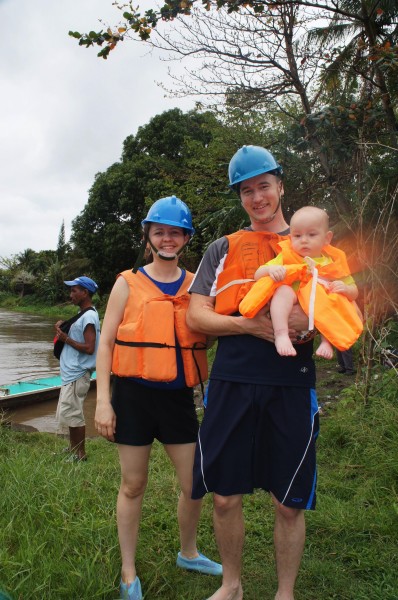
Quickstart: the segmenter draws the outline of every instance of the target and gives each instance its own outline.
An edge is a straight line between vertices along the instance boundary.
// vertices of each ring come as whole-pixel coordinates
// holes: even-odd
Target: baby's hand
[[[339,293],[345,293],[346,291],[346,285],[343,281],[337,280],[329,283],[329,290],[330,292]]]
[[[286,268],[280,265],[272,265],[274,266],[269,266],[269,275],[274,282],[279,282],[284,280],[286,275]]]

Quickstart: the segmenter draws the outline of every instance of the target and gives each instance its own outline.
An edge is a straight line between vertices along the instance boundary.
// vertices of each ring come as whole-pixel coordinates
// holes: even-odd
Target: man
[[[64,333],[60,327],[63,321],[58,321],[55,325],[57,338],[64,343],[60,358],[60,368],[62,383],[56,416],[60,429],[68,428],[70,440],[68,449],[71,453],[68,460],[72,462],[79,462],[87,460],[85,448],[85,422],[83,408],[84,402],[90,387],[91,373],[95,370],[96,356],[100,334],[100,327],[98,314],[92,303],[92,297],[98,288],[97,284],[88,277],[82,276],[70,281],[63,281],[70,289],[70,297],[73,304],[79,307],[81,316],[71,325],[68,333]]]
[[[318,410],[315,393],[315,371],[312,355],[312,340],[296,346],[297,357],[281,357],[275,349],[272,324],[266,307],[253,319],[247,319],[238,314],[239,303],[252,284],[256,269],[275,256],[277,242],[289,232],[281,207],[281,200],[284,192],[281,167],[266,149],[254,146],[244,146],[232,158],[229,167],[230,185],[238,192],[243,207],[250,219],[251,227],[215,241],[206,251],[190,289],[192,295],[187,318],[188,325],[194,330],[219,338],[209,383],[207,405],[197,444],[194,471],[193,498],[199,498],[208,492],[213,492],[215,532],[223,566],[223,584],[208,600],[242,600],[241,570],[244,529],[242,505],[243,495],[259,487],[270,492],[275,509],[274,537],[278,586],[274,600],[294,600],[294,587],[304,547],[305,531],[304,510],[315,508],[316,465],[315,460],[315,441],[318,431]],[[308,318],[296,306],[289,320],[290,335],[295,341],[298,332],[308,328]],[[265,590],[259,591],[259,597],[265,595]]]

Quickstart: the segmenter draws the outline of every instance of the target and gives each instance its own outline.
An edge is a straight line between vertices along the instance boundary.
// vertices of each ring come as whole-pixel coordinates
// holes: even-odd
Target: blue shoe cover
[[[221,576],[223,571],[222,570],[222,565],[218,563],[211,560],[202,554],[200,552],[198,557],[191,559],[184,558],[179,551],[177,559],[176,565],[181,568],[192,571],[194,571],[205,574]]]
[[[142,593],[140,581],[137,575],[135,579],[130,585],[125,584],[121,579],[120,584],[120,594],[121,600],[142,600]]]

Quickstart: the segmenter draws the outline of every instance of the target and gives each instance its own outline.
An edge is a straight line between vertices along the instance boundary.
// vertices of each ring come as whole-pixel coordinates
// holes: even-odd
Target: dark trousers
[[[353,356],[353,352],[351,348],[345,351],[340,351],[336,349],[336,354],[339,366],[341,370],[340,372],[353,373],[354,371]]]

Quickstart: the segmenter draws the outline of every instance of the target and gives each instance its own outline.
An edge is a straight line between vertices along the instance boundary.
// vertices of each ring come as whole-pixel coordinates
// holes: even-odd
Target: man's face
[[[269,173],[265,173],[256,176],[242,182],[240,188],[240,196],[243,208],[249,216],[253,226],[269,223],[278,207],[280,197],[283,191],[283,184],[276,176]]]
[[[86,299],[88,291],[80,286],[76,285],[77,286],[72,286],[70,289],[70,298],[73,304],[77,306],[80,306],[81,302],[82,302]]]

